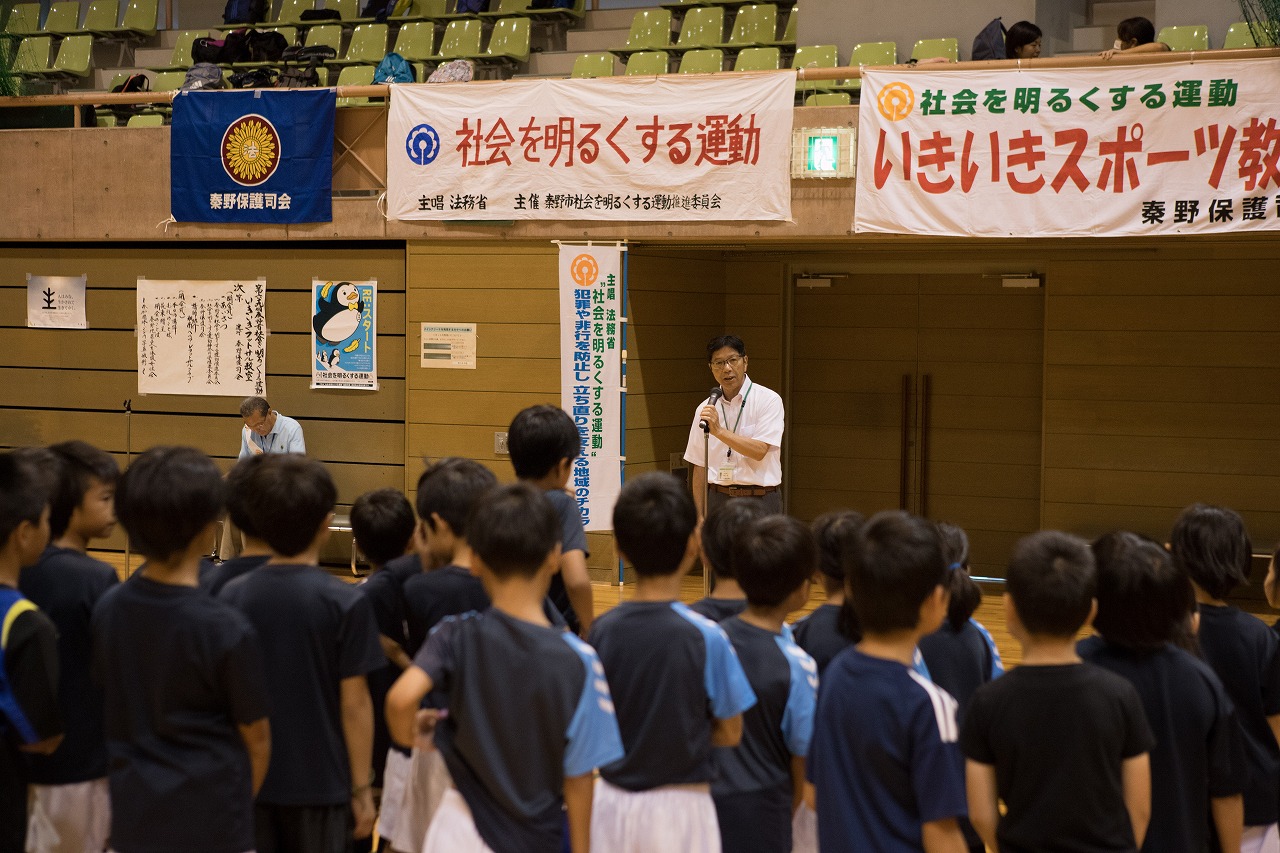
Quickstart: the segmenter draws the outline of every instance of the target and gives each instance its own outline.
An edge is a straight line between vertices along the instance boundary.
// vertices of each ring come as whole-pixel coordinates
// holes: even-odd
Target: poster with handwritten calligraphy
[[[265,350],[267,333],[265,315],[266,279],[250,281],[158,281],[139,278],[137,286],[137,345],[140,394],[176,394],[244,397],[265,394]]]

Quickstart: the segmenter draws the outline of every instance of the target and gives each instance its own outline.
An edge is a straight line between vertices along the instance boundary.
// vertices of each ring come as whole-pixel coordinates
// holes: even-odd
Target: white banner
[[[559,268],[562,408],[572,416],[581,436],[581,454],[575,461],[570,485],[588,531],[612,530],[612,510],[621,486],[621,441],[623,428],[621,402],[622,305],[621,246],[560,245]]]
[[[86,292],[87,276],[40,276],[27,274],[27,327],[87,329],[86,308]]]
[[[346,281],[313,279],[311,313],[312,372],[311,389],[378,390],[377,361],[376,280],[354,282]]]
[[[265,394],[265,352],[267,331],[265,321],[265,280],[249,281],[158,281],[137,279],[137,343],[140,394],[178,394],[246,397]]]
[[[526,219],[632,221],[789,220],[791,213],[789,167],[795,75],[794,71],[691,78],[678,76],[583,79],[542,79],[483,84],[483,97],[477,97],[477,83],[393,85],[387,142],[389,217],[402,220],[505,220]]]
[[[1247,232],[1280,228],[1280,58],[1073,69],[911,72],[869,69],[862,78],[855,231],[989,237],[1134,236]]]

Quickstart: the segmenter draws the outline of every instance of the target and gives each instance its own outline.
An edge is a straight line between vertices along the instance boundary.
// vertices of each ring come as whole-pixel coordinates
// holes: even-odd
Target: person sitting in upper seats
[[[1166,52],[1171,49],[1166,43],[1155,41],[1155,29],[1153,23],[1145,17],[1131,17],[1120,22],[1117,26],[1117,36],[1113,48],[1101,52],[1099,56],[1107,61],[1121,52],[1144,53]]]
[[[1009,27],[1005,35],[1006,57],[1012,59],[1032,59],[1040,57],[1042,45],[1042,30],[1033,23],[1025,20],[1016,23]]]

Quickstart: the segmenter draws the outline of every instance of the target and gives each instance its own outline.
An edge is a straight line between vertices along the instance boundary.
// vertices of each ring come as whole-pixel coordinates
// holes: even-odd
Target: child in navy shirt
[[[1220,678],[1236,708],[1243,732],[1249,782],[1244,791],[1244,826],[1242,850],[1280,850],[1277,821],[1280,811],[1280,690],[1280,640],[1258,620],[1223,600],[1235,587],[1247,581],[1251,563],[1252,546],[1240,514],[1226,508],[1196,504],[1183,510],[1171,532],[1170,545],[1173,562],[1190,576],[1199,610],[1198,639],[1202,655]]]
[[[821,515],[812,522],[812,530],[818,547],[819,561],[815,577],[824,590],[826,601],[792,626],[796,643],[814,658],[821,673],[835,656],[853,643],[861,639],[861,630],[855,612],[845,606],[845,581],[844,560],[845,554],[865,520],[861,514],[851,510],[836,510]]]
[[[238,555],[216,563],[209,560],[201,560],[199,587],[216,597],[227,583],[264,564],[271,556],[270,548],[260,535],[248,510],[248,502],[251,496],[246,491],[246,484],[254,468],[266,457],[264,453],[241,458],[226,476],[227,494],[227,513],[230,524],[241,533],[241,546]]]
[[[112,813],[111,848],[122,853],[183,850],[207,853],[241,853],[254,847],[253,796],[262,783],[269,760],[271,738],[260,646],[254,629],[239,612],[197,589],[199,560],[213,545],[217,520],[224,509],[222,476],[212,460],[193,448],[156,447],[139,456],[121,478],[116,497],[117,514],[133,549],[147,560],[133,576],[104,595],[93,613],[93,664],[96,681],[103,686]]]
[[[1142,850],[1148,853],[1199,853],[1213,848],[1214,835],[1221,851],[1240,850],[1243,821],[1243,792],[1248,774],[1241,733],[1235,709],[1218,677],[1206,663],[1173,644],[1196,608],[1192,586],[1185,572],[1174,566],[1165,547],[1132,533],[1112,533],[1098,539],[1092,547],[1098,566],[1097,615],[1093,623],[1098,634],[1078,643],[1080,657],[1126,678],[1137,690],[1157,743],[1150,754],[1152,784],[1151,819]]]
[[[447,792],[434,818],[423,849],[428,853],[479,853],[484,852],[558,853],[563,849],[586,853],[592,806],[592,771],[623,754],[605,673],[592,648],[571,633],[552,627],[542,607],[551,577],[560,568],[559,525],[554,507],[541,491],[525,483],[493,490],[477,504],[466,525],[475,566],[494,604],[486,613],[447,617],[437,627],[388,696],[388,722],[397,741],[407,746],[415,740],[421,701],[434,689],[447,695],[447,711],[420,713],[424,718],[438,717],[434,737],[457,787]]]
[[[583,438],[571,417],[560,408],[548,405],[528,407],[517,414],[508,427],[508,448],[511,463],[518,478],[543,490],[555,509],[561,526],[561,569],[552,579],[548,595],[569,628],[583,637],[589,632],[594,613],[593,594],[586,560],[589,555],[585,530],[577,501],[564,490],[571,476],[574,460],[580,455]]]
[[[415,525],[413,508],[403,493],[394,488],[382,488],[360,495],[352,504],[350,516],[354,545],[369,563],[373,572],[382,571],[391,560],[404,556],[409,549]],[[408,757],[392,750],[384,713],[385,697],[390,687],[403,668],[390,660],[385,660],[384,665],[367,675],[373,710],[373,747],[374,787],[381,790],[380,811],[378,821],[379,837],[389,838],[396,819],[403,794],[403,777],[386,772],[386,768],[406,765]],[[360,841],[356,850],[368,850],[371,845]]]
[[[27,778],[23,758],[34,754],[46,756],[54,752],[62,740],[62,722],[59,709],[57,632],[51,620],[17,590],[20,568],[36,561],[49,542],[49,505],[50,477],[38,467],[56,465],[46,451],[0,454],[0,627],[0,761],[0,852],[21,853],[25,849],[28,799]]]
[[[273,723],[272,760],[256,806],[257,853],[299,850],[334,853],[347,850],[353,838],[366,838],[372,831],[376,814],[372,794],[372,704],[365,676],[384,664],[370,602],[354,588],[317,567],[319,552],[327,540],[337,491],[322,463],[296,454],[265,454],[246,481],[250,516],[273,553],[268,563],[226,585],[219,597],[245,614],[262,639]]]
[[[965,785],[963,763],[957,744],[956,702],[913,669],[917,640],[939,627],[946,611],[946,567],[933,523],[895,510],[876,514],[862,527],[845,560],[847,593],[862,626],[862,641],[837,655],[822,676],[807,775],[814,788],[820,848],[824,853],[853,850],[895,851],[963,851],[966,844],[956,819],[965,815]]]
[[[747,610],[720,623],[732,643],[758,701],[743,714],[743,735],[738,747],[715,749],[713,755],[717,772],[712,787],[724,853],[790,853],[792,849],[792,818],[803,794],[804,762],[812,735],[818,678],[816,662],[792,640],[784,619],[808,601],[810,580],[817,564],[816,546],[807,525],[786,515],[762,517],[736,532],[732,563],[748,602]]]
[[[757,701],[725,632],[678,601],[681,582],[698,557],[697,514],[687,489],[670,475],[651,472],[624,484],[612,515],[618,550],[633,567],[638,579],[634,600],[622,603],[597,620],[590,637],[603,662],[614,698],[626,756],[603,768],[596,790],[591,833],[593,849],[615,853],[670,850],[686,853],[718,853],[722,847],[710,785],[713,778],[712,746],[735,747],[742,736],[742,714]]]
[[[701,559],[705,571],[714,572],[715,585],[710,595],[690,604],[690,609],[716,622],[742,613],[747,608],[747,600],[736,578],[733,563],[732,549],[741,529],[750,522],[766,514],[762,501],[730,498],[707,515],[703,524],[700,537]]]
[[[29,778],[34,785],[28,839],[32,849],[104,850],[109,837],[110,815],[101,689],[91,682],[90,619],[97,601],[119,581],[114,568],[86,554],[90,542],[109,536],[115,526],[114,493],[120,470],[111,455],[82,441],[71,441],[49,447],[58,464],[58,476],[50,506],[50,543],[36,564],[23,568],[18,587],[57,626],[60,676],[58,694],[66,734],[60,748],[50,756],[32,755],[29,760]]]
[[[1094,615],[1097,568],[1086,542],[1057,531],[1043,531],[1020,540],[1007,569],[1006,617],[1010,632],[1023,648],[1023,665],[977,690],[963,721],[961,741],[966,759],[970,820],[989,848],[1005,851],[1136,851],[1145,835],[1150,812],[1149,750],[1155,745],[1136,691],[1130,683],[1110,671],[1081,661],[1075,650],[1075,637]],[[997,798],[1007,806],[1002,815],[997,808]]]

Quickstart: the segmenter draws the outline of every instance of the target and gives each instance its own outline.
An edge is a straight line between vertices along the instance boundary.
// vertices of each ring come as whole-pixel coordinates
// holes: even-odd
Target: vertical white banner
[[[87,329],[86,310],[86,290],[87,276],[40,276],[27,274],[27,327],[82,329]]]
[[[312,372],[311,389],[378,390],[376,338],[376,307],[377,301],[376,280],[354,282],[348,281],[313,279],[311,313]]]
[[[622,307],[621,246],[586,246],[561,244],[559,258],[560,325],[561,345],[562,408],[572,416],[579,430],[582,454],[575,460],[570,484],[587,531],[611,531],[612,512],[621,484],[621,438],[623,429],[621,399]]]
[[[179,394],[245,397],[265,394],[265,351],[267,331],[265,321],[266,280],[248,281],[158,281],[137,279],[137,344],[140,394]]]

